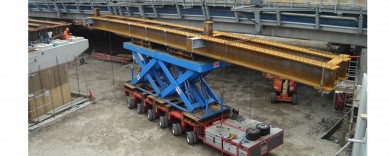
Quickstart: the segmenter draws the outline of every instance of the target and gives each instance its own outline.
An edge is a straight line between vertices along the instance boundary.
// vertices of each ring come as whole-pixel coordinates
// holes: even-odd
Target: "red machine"
[[[162,128],[166,128],[171,127],[171,131],[174,136],[179,136],[186,133],[186,140],[189,145],[193,145],[199,142],[203,142],[204,144],[216,149],[229,156],[263,156],[267,154],[284,143],[284,130],[277,127],[266,124],[262,122],[247,118],[239,114],[237,110],[231,108],[209,117],[203,119],[199,118],[203,111],[200,108],[192,113],[184,112],[174,107],[166,102],[167,101],[178,103],[183,103],[179,99],[173,98],[167,99],[163,99],[144,91],[154,91],[149,88],[147,83],[137,84],[136,86],[126,82],[124,86],[124,91],[128,98],[128,108],[131,109],[136,108],[139,114],[146,114],[149,121],[159,120],[159,126]],[[211,104],[209,110],[215,112],[220,108],[220,104]],[[137,87],[142,85],[142,89]]]
[[[271,100],[271,103],[275,103],[279,101],[287,102],[291,102],[295,106],[298,102],[297,94],[295,93],[296,91],[296,82],[292,80],[287,79],[280,77],[267,73],[263,73],[263,76],[268,79],[270,80],[274,80],[274,84],[273,89],[274,87],[274,92],[272,92],[270,96]]]

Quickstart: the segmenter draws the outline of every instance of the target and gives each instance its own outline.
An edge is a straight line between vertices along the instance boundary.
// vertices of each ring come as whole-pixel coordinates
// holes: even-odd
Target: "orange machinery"
[[[287,79],[274,75],[267,73],[266,73],[261,74],[266,78],[270,80],[274,80],[274,87],[273,85],[274,90],[275,91],[270,94],[271,103],[275,103],[279,101],[287,102],[291,102],[295,106],[298,102],[297,94],[295,93],[296,91],[296,82],[292,80]]]

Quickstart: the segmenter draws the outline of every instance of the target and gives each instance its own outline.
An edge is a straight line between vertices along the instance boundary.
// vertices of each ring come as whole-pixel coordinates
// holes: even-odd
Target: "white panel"
[[[28,61],[28,65],[29,67],[28,72],[31,73],[38,71],[40,66],[41,70],[52,67],[57,65],[56,55],[58,59],[58,64],[61,64],[74,60],[74,58],[78,56],[82,53],[89,47],[89,43],[88,40],[81,37],[73,37],[71,41],[67,41],[55,40],[50,44],[38,44],[34,45],[34,48],[38,51],[28,53],[29,56]]]

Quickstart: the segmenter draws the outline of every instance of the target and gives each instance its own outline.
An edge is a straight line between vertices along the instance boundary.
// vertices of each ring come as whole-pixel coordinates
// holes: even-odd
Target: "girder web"
[[[133,85],[142,82],[148,82],[154,90],[156,95],[162,98],[165,98],[173,96],[179,96],[185,106],[180,106],[173,103],[173,106],[184,111],[192,112],[196,109],[202,109],[206,108],[209,104],[218,103],[218,99],[215,95],[210,87],[207,83],[204,78],[210,71],[199,72],[186,68],[178,66],[174,64],[168,63],[158,59],[139,53],[135,51],[132,51],[135,61],[140,65],[140,70],[138,74],[132,81]]]
[[[260,71],[276,75],[315,87],[322,92],[329,92],[335,89],[335,85],[340,81],[346,79],[347,66],[350,59],[348,55],[336,55],[322,51],[293,46],[254,38],[246,36],[217,31],[208,32],[212,29],[205,29],[151,20],[128,17],[109,16],[107,15],[100,17],[92,17],[90,22],[92,28],[111,32],[127,36],[155,44],[163,45],[190,55],[193,54],[238,65]],[[211,28],[213,23],[205,23],[205,28]],[[194,33],[186,30],[198,32]]]

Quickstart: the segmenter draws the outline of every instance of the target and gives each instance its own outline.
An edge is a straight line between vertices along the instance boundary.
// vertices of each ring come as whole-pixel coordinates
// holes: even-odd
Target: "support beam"
[[[308,49],[277,43],[235,34],[214,31],[214,36],[199,35],[205,30],[201,28],[187,26],[144,19],[119,16],[106,15],[102,17],[91,17],[94,21],[92,28],[103,30],[126,36],[130,36],[140,39],[146,39],[151,42],[164,45],[185,51],[188,49],[194,49],[189,52],[215,59],[220,60],[276,75],[312,86],[322,91],[327,92],[333,90],[337,82],[346,78],[347,65],[350,59],[348,55],[336,55],[322,51]],[[188,47],[187,38],[198,38],[203,41],[204,48],[196,48]]]
[[[201,7],[203,16],[205,21],[206,20],[208,19],[207,14],[205,10],[205,7],[202,5]]]
[[[53,3],[54,6],[57,13],[57,16],[60,17],[61,17],[61,13],[59,8],[57,4],[55,3]]]
[[[181,9],[179,5],[176,5],[176,9],[178,17],[181,19],[182,18]]]
[[[259,10],[258,12],[254,12],[255,18],[255,23],[256,21],[255,26],[255,31],[258,33],[260,33],[262,30],[261,18],[261,14]]]
[[[209,9],[206,3],[205,7],[205,11],[207,19],[208,20],[212,19],[211,18]]]
[[[320,29],[320,17],[317,9],[315,16],[315,29],[318,29],[316,30]]]
[[[107,6],[107,7],[110,13],[112,14],[112,12],[113,12],[111,7],[108,5]]]
[[[81,8],[78,3],[77,5],[76,3],[77,10],[80,12],[82,12]]]
[[[143,7],[144,6],[140,6],[138,7],[141,17],[146,18],[145,13]]]
[[[114,15],[117,15],[117,11],[115,6],[112,6],[113,12],[114,10]]]
[[[35,4],[36,8],[40,11],[42,10],[36,2]]]
[[[121,6],[118,6],[119,13],[122,17],[123,14]]]
[[[237,22],[238,23],[240,19],[239,20],[239,16],[237,12],[234,12],[235,18],[235,22]]]
[[[159,16],[157,10],[154,4],[152,7],[152,8],[155,16],[153,17],[158,18]]]
[[[209,10],[206,3],[204,3],[204,5],[203,3],[201,7],[203,15],[205,20],[210,20],[210,15]]]
[[[63,9],[64,7],[65,12],[69,12],[69,11],[66,5],[64,4],[66,3],[62,3]]]
[[[360,35],[356,35],[357,30],[352,30],[341,28],[337,28],[325,26],[320,26],[320,29],[316,30],[313,26],[304,26],[297,24],[284,24],[276,29],[276,25],[274,22],[270,22],[262,20],[261,22],[262,28],[260,33],[255,31],[255,23],[252,21],[247,21],[243,19],[237,23],[232,19],[221,18],[217,17],[213,17],[212,20],[214,23],[214,30],[233,32],[237,33],[256,34],[271,36],[291,38],[308,40],[312,40],[337,43],[363,46],[367,47],[367,29],[363,28],[363,33]],[[47,11],[43,12],[36,9],[29,11],[29,16],[32,17],[46,18],[61,19],[72,19],[70,20],[78,19],[82,20],[85,18],[93,15],[93,11],[89,12],[80,13],[77,11],[70,10],[69,12],[62,11],[65,13],[59,18],[55,12],[49,12]],[[182,24],[184,25],[201,27],[205,18],[204,16],[200,16],[196,17],[183,15],[183,19],[175,19],[177,15],[165,15],[158,18],[154,18],[152,14],[147,17],[155,20],[172,23]]]
[[[363,31],[363,16],[364,15],[360,14],[358,22],[359,22],[358,25],[358,32],[360,35]]]
[[[91,10],[94,10],[95,9],[94,4],[94,2],[92,0],[90,4]]]
[[[52,10],[49,4],[50,3],[46,3],[48,10]]]
[[[126,6],[126,10],[129,16],[132,16],[131,10],[129,6]]]

